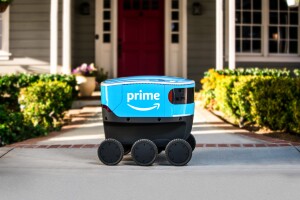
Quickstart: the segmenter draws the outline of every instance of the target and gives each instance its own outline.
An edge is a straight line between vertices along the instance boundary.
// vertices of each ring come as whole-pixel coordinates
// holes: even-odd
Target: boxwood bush
[[[227,116],[234,120],[237,124],[248,122],[274,130],[279,130],[300,133],[300,76],[299,78],[294,70],[295,76],[291,77],[289,72],[285,70],[263,70],[261,71],[268,72],[272,71],[272,73],[238,73],[232,69],[230,73],[221,71],[210,70],[202,81],[203,85],[203,88],[201,92],[202,98],[204,100],[204,106],[212,109],[216,109],[222,111]]]
[[[38,125],[34,126],[31,122],[25,122],[23,114],[20,112],[13,111],[8,108],[4,105],[0,105],[0,146],[11,143],[24,140],[30,138],[42,135],[44,135],[47,133],[45,129],[42,126]]]
[[[54,75],[44,74],[38,75],[21,74],[17,75],[4,75],[0,76],[0,141],[4,144],[8,144],[26,139],[28,138],[46,134],[50,131],[60,127],[64,113],[67,110],[71,107],[72,100],[77,97],[76,84],[75,76],[71,75]]]
[[[33,74],[13,74],[11,75],[4,75],[0,76],[0,104],[7,104],[15,109],[18,109],[18,98],[21,88],[23,88],[27,87],[36,82],[41,81],[45,82],[52,81],[59,81],[64,82],[71,86],[72,88],[72,94],[73,98],[77,97],[78,91],[75,89],[77,84],[75,76],[70,75],[50,74],[39,74],[41,75]]]
[[[35,126],[40,125],[50,131],[54,129],[59,127],[62,120],[64,116],[64,112],[71,108],[72,100],[72,87],[66,83],[57,81],[50,81],[46,82],[40,81],[26,88],[22,88],[19,101],[23,109],[22,110],[25,120],[31,122]]]

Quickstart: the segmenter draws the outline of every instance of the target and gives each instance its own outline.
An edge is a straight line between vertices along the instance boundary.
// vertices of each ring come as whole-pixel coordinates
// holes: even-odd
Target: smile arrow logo
[[[128,106],[135,110],[140,111],[149,111],[155,109],[159,109],[160,107],[160,103],[154,103],[152,107],[144,108],[142,108],[130,105],[131,104],[127,104]]]

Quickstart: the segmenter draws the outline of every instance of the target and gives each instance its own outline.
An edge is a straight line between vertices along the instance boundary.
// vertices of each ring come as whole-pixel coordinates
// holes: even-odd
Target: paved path
[[[292,146],[285,141],[270,138],[253,134],[245,130],[235,127],[230,124],[224,122],[208,111],[200,108],[200,107],[197,103],[196,105],[194,121],[192,132],[196,139],[198,147],[263,147]],[[75,109],[70,111],[69,114],[72,118],[70,125],[63,127],[62,132],[56,134],[52,134],[52,136],[30,140],[17,144],[20,147],[30,144],[34,147],[41,145],[40,148],[47,148],[52,144],[52,148],[59,147],[72,147],[79,148],[83,146],[93,148],[105,138],[104,133],[102,120],[101,107],[86,107],[82,109]],[[299,144],[295,144],[296,147]]]
[[[183,167],[174,167],[169,165],[164,154],[160,154],[153,166],[149,167],[136,166],[129,155],[125,156],[122,162],[117,166],[109,167],[100,163],[97,157],[97,146],[104,137],[101,119],[101,109],[97,107],[71,111],[74,115],[71,124],[63,129],[63,133],[54,133],[49,137],[35,139],[0,149],[0,199],[61,199],[65,200],[84,199],[175,199],[226,199],[230,200],[251,199],[291,200],[298,199],[300,195],[300,148],[295,144],[280,140],[276,140],[260,136],[256,136],[246,131],[234,127],[223,122],[207,111],[197,107],[194,122],[193,133],[196,137],[198,147],[194,151],[192,159],[188,165]]]

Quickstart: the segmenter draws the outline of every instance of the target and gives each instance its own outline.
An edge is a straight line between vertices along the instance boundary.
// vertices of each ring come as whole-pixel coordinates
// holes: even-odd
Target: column
[[[63,28],[62,26],[63,34],[63,57],[63,67],[62,72],[65,74],[71,74],[71,0],[63,0]]]
[[[51,0],[50,22],[50,72],[51,74],[55,74],[57,73],[58,63],[58,0]]]
[[[229,16],[229,36],[228,40],[229,44],[229,59],[228,57],[229,63],[229,69],[235,69],[236,65],[236,61],[235,54],[236,53],[235,46],[236,45],[235,42],[235,0],[229,0],[229,8],[228,12]]]
[[[223,45],[223,7],[223,0],[216,0],[216,69],[218,70],[222,70],[223,68],[223,50],[224,52]]]

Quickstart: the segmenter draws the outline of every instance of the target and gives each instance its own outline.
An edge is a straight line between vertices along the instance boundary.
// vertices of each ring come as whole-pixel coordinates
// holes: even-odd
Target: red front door
[[[137,75],[164,75],[164,0],[119,0],[118,21],[118,77]]]

